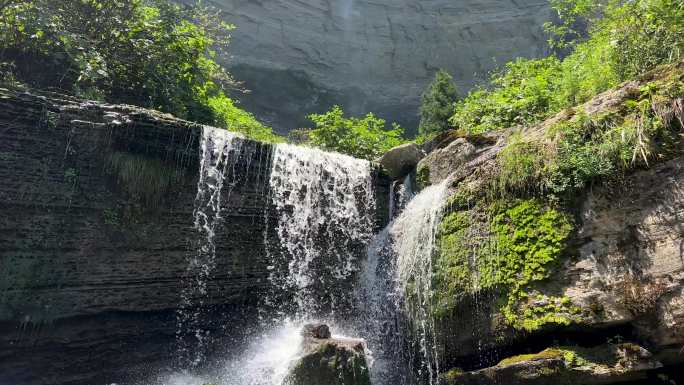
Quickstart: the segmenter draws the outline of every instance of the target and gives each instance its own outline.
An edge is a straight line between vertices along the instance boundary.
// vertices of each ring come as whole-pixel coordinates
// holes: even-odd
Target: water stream
[[[269,248],[272,272],[271,283],[278,293],[273,298],[281,315],[298,319],[319,319],[334,320],[338,314],[351,311],[354,299],[352,287],[352,277],[361,269],[359,258],[372,238],[375,225],[375,196],[370,162],[335,153],[284,144],[275,148],[270,180],[271,200],[277,214],[276,228],[279,244]]]

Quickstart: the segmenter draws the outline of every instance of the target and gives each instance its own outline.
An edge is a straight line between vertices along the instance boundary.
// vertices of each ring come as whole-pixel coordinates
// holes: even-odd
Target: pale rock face
[[[601,303],[602,309],[593,321],[597,324],[630,322],[637,318],[634,307],[655,315],[659,321],[637,326],[642,334],[661,346],[681,344],[684,339],[684,285],[683,230],[684,202],[682,198],[684,178],[684,162],[679,158],[639,173],[629,179],[629,186],[618,193],[603,192],[590,195],[582,211],[583,222],[579,237],[583,243],[579,250],[580,257],[568,265],[565,276],[570,281],[564,292],[576,303],[588,308]],[[625,281],[632,294],[625,298]]]
[[[270,123],[281,133],[304,124],[306,113],[326,111],[332,104],[340,104],[350,113],[359,114],[372,111],[387,119],[394,120],[415,128],[420,94],[439,68],[446,68],[454,77],[462,94],[493,69],[516,57],[538,57],[546,51],[546,44],[542,24],[551,19],[552,13],[546,0],[304,0],[296,1],[214,0],[214,4],[224,11],[226,19],[236,25],[231,48],[231,57],[225,59],[237,79],[244,81],[251,94],[239,96],[245,107]]]

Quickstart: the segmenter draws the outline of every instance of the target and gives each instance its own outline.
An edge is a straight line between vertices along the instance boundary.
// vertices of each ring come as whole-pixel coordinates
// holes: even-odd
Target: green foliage
[[[520,133],[511,135],[507,144],[497,156],[499,171],[496,190],[500,196],[553,196],[557,198],[573,197],[593,184],[620,181],[624,173],[635,168],[648,166],[651,160],[665,158],[671,153],[679,151],[681,139],[680,107],[680,99],[684,94],[684,74],[681,69],[671,67],[663,69],[668,75],[648,83],[636,98],[627,100],[616,110],[598,113],[591,116],[581,113],[558,120],[555,124],[546,127],[542,135],[529,135],[524,138]]]
[[[441,222],[438,234],[438,241],[439,253],[434,268],[433,278],[435,290],[434,303],[435,312],[439,315],[446,314],[461,297],[472,293],[476,278],[473,272],[474,267],[470,264],[474,253],[471,248],[467,247],[469,239],[472,235],[471,219],[470,212],[455,212],[445,216]]]
[[[266,126],[261,123],[250,113],[236,106],[233,100],[221,93],[208,99],[208,106],[214,111],[215,119],[214,124],[227,129],[230,131],[234,131],[242,133],[249,138],[259,141],[273,143],[283,142],[284,138],[274,134],[271,128]]]
[[[395,123],[390,131],[385,129],[385,120],[377,117],[370,113],[362,118],[351,117],[347,118],[340,106],[335,106],[329,111],[322,114],[311,114],[308,118],[314,123],[315,128],[304,132],[308,144],[325,149],[347,154],[359,158],[372,160],[378,157],[390,149],[403,143],[403,129]]]
[[[424,91],[420,108],[420,122],[418,132],[422,136],[443,132],[450,128],[449,119],[453,111],[454,104],[458,99],[458,93],[456,87],[450,74],[443,70],[439,70],[435,75],[433,80]]]
[[[543,296],[544,298],[530,298],[534,283],[548,278],[553,264],[557,263],[565,247],[565,243],[573,228],[569,218],[564,214],[552,208],[545,208],[536,201],[528,200],[509,205],[494,204],[491,209],[493,215],[491,227],[497,250],[492,259],[482,260],[479,269],[484,272],[482,286],[494,285],[506,287],[506,302],[501,311],[510,324],[519,329],[534,330],[548,323],[569,324],[569,319],[563,313],[567,303],[561,299]]]
[[[430,169],[427,165],[420,164],[416,171],[416,185],[419,191],[430,185]]]
[[[548,115],[548,111],[554,109],[553,103],[558,90],[558,81],[557,77],[561,66],[560,62],[554,57],[550,57],[543,59],[533,60],[521,59],[508,63],[504,71],[495,74],[491,79],[492,89],[481,88],[470,92],[462,102],[457,103],[451,121],[454,126],[470,133],[479,133],[521,125],[528,125],[539,121]]]
[[[500,367],[504,367],[512,365],[523,362],[530,361],[553,359],[559,359],[564,358],[565,352],[559,349],[553,348],[548,348],[541,352],[537,353],[527,354],[523,354],[506,358],[500,361],[496,366]]]
[[[171,113],[184,119],[231,128],[248,133],[252,132],[259,123],[248,114],[237,112],[237,108],[224,92],[237,86],[231,76],[215,59],[227,50],[233,26],[222,21],[220,13],[214,9],[201,6],[183,6],[164,0],[68,0],[62,1],[40,0],[4,0],[0,12],[0,61],[3,65],[3,80],[21,82],[36,88],[54,88],[83,97],[115,103],[126,103]],[[256,133],[268,135],[269,128],[261,126]]]
[[[499,153],[497,157],[499,165],[499,174],[496,182],[498,185],[496,191],[501,192],[503,196],[509,192],[523,193],[520,195],[526,195],[526,193],[536,191],[539,187],[539,182],[543,177],[543,173],[546,168],[544,147],[535,141],[524,140],[520,132],[512,134],[507,144]]]
[[[451,121],[455,127],[474,133],[505,129],[513,126],[534,124],[566,108],[585,102],[595,95],[654,68],[659,65],[680,61],[684,52],[684,3],[678,0],[649,0],[594,2],[586,0],[551,0],[552,5],[557,10],[561,20],[560,24],[546,24],[547,29],[552,33],[552,43],[558,47],[571,50],[568,56],[561,61],[552,56],[544,59],[533,60],[519,59],[506,65],[504,71],[493,74],[489,88],[479,88],[471,91],[467,97],[456,105]],[[579,25],[588,25],[588,34],[583,33],[585,28],[575,28]]]
[[[589,17],[596,12],[597,2],[590,0],[549,0],[550,5],[557,13],[560,23],[548,22],[544,24],[544,28],[550,35],[549,43],[550,47],[562,49],[572,45],[582,38],[583,32],[581,26],[587,24]]]

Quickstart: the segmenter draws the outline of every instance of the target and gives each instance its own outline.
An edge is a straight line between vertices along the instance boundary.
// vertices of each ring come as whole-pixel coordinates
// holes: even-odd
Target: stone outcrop
[[[303,337],[301,357],[294,362],[290,372],[283,383],[290,385],[371,385],[368,363],[365,354],[364,340],[360,339],[337,337],[331,337],[328,325],[305,325],[302,331]]]
[[[157,367],[174,363],[176,319],[184,278],[197,233],[193,226],[193,207],[197,189],[202,126],[159,113],[130,106],[110,105],[83,101],[61,95],[0,89],[0,312],[0,383],[45,384],[85,384],[118,382],[123,378],[134,380]],[[207,285],[203,327],[214,337],[207,351],[222,351],[227,346],[239,349],[243,323],[252,323],[257,300],[270,284],[264,237],[277,237],[267,223],[273,219],[268,192],[271,145],[244,140],[238,160],[231,171],[235,188],[222,191],[224,211],[214,239],[218,259]],[[382,191],[378,196],[388,196],[386,180]]]
[[[387,172],[390,177],[394,179],[400,178],[412,172],[420,161],[425,155],[422,149],[414,143],[407,143],[391,149],[380,157],[377,161]]]
[[[510,327],[501,311],[501,291],[477,289],[460,297],[454,311],[438,320],[437,326],[444,366],[472,370],[495,364],[502,356],[531,347],[542,349],[566,340],[578,343],[597,345],[616,335],[643,344],[654,355],[653,359],[670,368],[681,368],[684,364],[684,248],[684,157],[678,151],[670,154],[667,160],[656,161],[647,168],[630,172],[618,183],[594,187],[574,197],[570,208],[576,231],[571,234],[567,252],[553,268],[553,274],[536,285],[526,303],[531,314],[540,314],[555,306],[556,312],[550,315],[566,319],[552,326],[526,329]],[[443,138],[417,166],[417,175],[426,184],[438,182],[449,176],[454,193],[448,202],[449,209],[464,210],[470,223],[485,223],[481,228],[470,227],[467,237],[474,247],[484,247],[492,235],[486,218],[471,216],[472,199],[491,194],[497,180],[497,156],[505,144],[508,131],[495,138],[464,137],[454,133],[451,138]],[[655,72],[601,95],[572,111],[565,111],[542,123],[522,130],[522,137],[538,138],[552,125],[568,119],[578,111],[593,114],[617,109],[626,100],[638,95],[640,87],[660,75]],[[537,362],[514,368],[493,368],[469,374],[462,378],[505,378],[533,367]],[[568,313],[550,300],[551,296],[574,307]],[[595,383],[622,382],[620,376],[601,380]],[[554,383],[551,377],[531,383]],[[681,64],[668,69],[679,72],[683,68]],[[673,124],[680,128],[680,122],[672,118]]]
[[[235,77],[243,81],[251,93],[239,96],[246,108],[271,124],[281,133],[306,124],[304,115],[329,109],[334,104],[341,104],[349,113],[360,114],[370,111],[410,128],[416,127],[420,94],[439,68],[445,68],[451,73],[463,94],[491,70],[516,57],[538,57],[546,51],[546,35],[541,26],[553,16],[546,0],[493,1],[471,0],[462,1],[436,0],[367,0],[283,1],[219,0],[212,2],[224,11],[227,20],[236,25],[231,46],[231,57],[225,59]]]

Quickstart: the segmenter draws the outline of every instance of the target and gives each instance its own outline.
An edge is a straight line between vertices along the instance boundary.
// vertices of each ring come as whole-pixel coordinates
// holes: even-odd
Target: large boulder
[[[684,157],[681,152],[669,154],[650,167],[629,172],[617,183],[596,184],[580,194],[576,194],[569,203],[574,229],[567,239],[567,247],[549,271],[549,276],[532,285],[513,313],[505,314],[500,299],[505,295],[499,287],[479,287],[475,258],[491,258],[492,221],[487,204],[477,204],[497,195],[500,162],[498,158],[505,138],[505,132],[499,142],[488,147],[476,145],[470,138],[456,138],[445,146],[441,144],[418,164],[418,175],[426,167],[427,182],[436,183],[449,163],[455,168],[448,177],[454,190],[448,201],[449,209],[455,212],[454,225],[461,233],[451,232],[454,247],[452,254],[453,271],[471,273],[472,282],[452,298],[453,307],[439,315],[436,324],[440,353],[449,360],[443,367],[480,367],[492,365],[503,350],[542,340],[565,339],[606,338],[618,335],[643,343],[668,367],[684,364],[684,220]],[[584,114],[596,114],[617,109],[645,85],[664,75],[655,72],[644,79],[628,83],[598,96],[586,104],[561,113],[538,125],[526,128],[520,132],[522,138],[533,140],[545,139],[550,128]],[[525,325],[513,323],[523,317],[530,321]],[[492,361],[480,362],[481,356]],[[469,363],[478,359],[478,365]]]
[[[284,383],[288,385],[371,385],[369,369],[365,354],[365,341],[361,339],[331,337],[329,329],[326,325],[307,325],[302,330],[303,336],[302,355],[293,365]]]
[[[497,144],[501,144],[499,135],[478,135],[464,136],[456,131],[448,131],[423,146],[430,152],[416,165],[416,179],[419,188],[439,183],[456,172],[472,169],[479,158],[489,158],[486,154],[497,148]]]
[[[402,177],[411,172],[425,155],[422,149],[414,143],[408,143],[392,148],[376,161],[388,172],[386,173],[393,179],[397,179]]]

